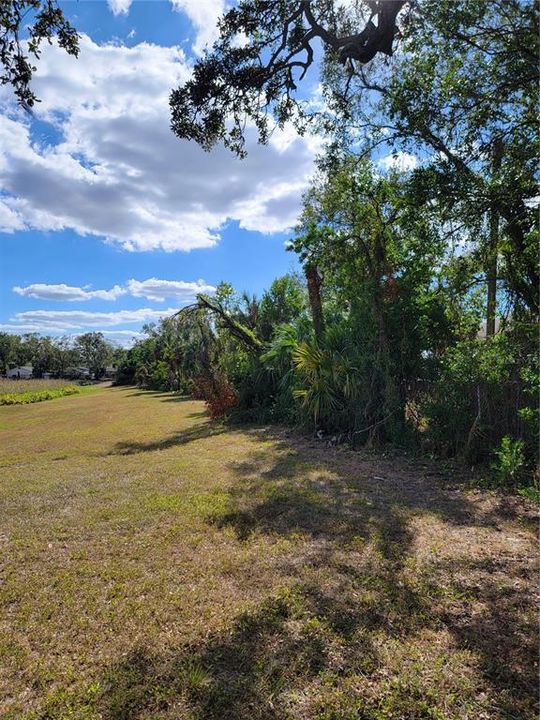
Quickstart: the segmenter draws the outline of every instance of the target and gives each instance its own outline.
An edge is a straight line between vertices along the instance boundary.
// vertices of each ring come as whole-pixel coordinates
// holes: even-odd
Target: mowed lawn
[[[133,389],[100,388],[90,393],[27,406],[0,408],[1,465],[0,470],[0,718],[14,720],[155,720],[259,720],[263,719],[372,720],[535,718],[537,659],[537,556],[534,512],[523,501],[467,488],[418,462],[394,457],[378,458],[338,449],[276,429],[227,429],[206,419],[203,403]]]

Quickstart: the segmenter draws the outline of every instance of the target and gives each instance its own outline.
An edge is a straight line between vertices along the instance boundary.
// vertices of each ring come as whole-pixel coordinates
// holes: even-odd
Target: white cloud
[[[212,45],[219,35],[217,24],[219,19],[224,13],[226,9],[225,0],[170,0],[173,9],[186,15],[195,30],[196,35],[192,50],[197,54],[202,54],[206,46]],[[107,0],[109,8],[115,16],[128,14],[133,0]]]
[[[398,151],[397,153],[389,154],[381,159],[378,164],[387,170],[394,169],[403,172],[414,170],[419,164],[419,160],[417,156],[403,151]]]
[[[104,335],[116,336],[121,337],[135,337],[140,338],[145,336],[144,333],[132,330],[100,330]]]
[[[168,308],[164,310],[157,310],[149,308],[143,308],[134,310],[122,310],[114,312],[105,312],[40,310],[20,312],[10,318],[10,323],[0,326],[4,329],[20,330],[42,332],[63,332],[88,328],[105,328],[119,326],[127,324],[142,324],[157,321],[162,318],[178,312],[178,308]]]
[[[186,14],[196,30],[196,38],[193,49],[197,54],[201,54],[207,45],[211,45],[218,37],[217,21],[225,13],[225,4],[224,0],[171,0],[174,9]]]
[[[129,348],[137,341],[142,339],[146,336],[143,333],[130,330],[96,330],[105,336],[106,340],[123,348]]]
[[[6,332],[12,334],[39,333],[45,332],[41,324],[31,323],[0,323],[0,332]],[[46,330],[47,333],[59,333],[61,334],[65,332],[65,328],[50,325]]]
[[[62,284],[47,284],[37,283],[22,287],[16,286],[12,288],[16,294],[36,299],[64,301],[72,302],[79,301],[86,301],[94,299],[109,300],[115,300],[122,295],[126,294],[127,290],[116,285],[109,290],[91,290],[84,288]]]
[[[25,225],[23,220],[18,213],[13,210],[4,202],[0,199],[0,231],[11,233],[15,231],[24,229]]]
[[[212,294],[216,291],[215,287],[208,284],[203,280],[192,282],[163,280],[155,278],[151,278],[144,281],[139,281],[132,279],[127,283],[127,287],[131,295],[161,302],[168,298],[175,299],[184,303],[194,300],[198,293]]]
[[[250,134],[247,160],[239,160],[221,146],[207,154],[194,143],[177,140],[169,129],[169,91],[189,76],[189,68],[182,50],[142,43],[132,47],[100,46],[83,35],[79,59],[69,57],[55,46],[45,47],[34,82],[35,91],[42,101],[35,109],[39,119],[53,123],[61,136],[56,144],[39,144],[32,135],[30,121],[20,114],[0,116],[0,230],[11,232],[25,228],[45,231],[71,229],[81,234],[101,237],[130,251],[156,250],[174,251],[210,247],[219,240],[219,231],[228,220],[237,220],[242,227],[264,233],[287,230],[294,223],[301,204],[301,195],[312,172],[315,141],[288,132],[277,133],[268,147],[258,145],[255,130]],[[195,15],[197,4],[190,3],[191,12]]]
[[[166,299],[173,299],[183,304],[193,301],[198,293],[212,294],[216,291],[215,287],[200,279],[194,282],[178,280],[164,280],[153,277],[142,281],[130,279],[125,286],[116,285],[108,290],[90,290],[89,286],[81,287],[63,284],[52,284],[36,283],[24,287],[16,286],[12,288],[16,294],[34,299],[73,302],[81,302],[95,299],[112,301],[124,295],[128,294],[134,297],[141,297],[149,300],[162,302]]]
[[[120,15],[127,15],[130,7],[132,3],[132,0],[107,0],[108,5],[110,9],[115,16]]]

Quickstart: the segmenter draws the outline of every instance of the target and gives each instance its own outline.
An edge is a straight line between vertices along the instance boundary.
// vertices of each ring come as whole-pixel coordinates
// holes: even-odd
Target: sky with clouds
[[[224,9],[224,0],[178,0],[155,2],[120,0],[89,2],[62,2],[63,10],[82,34],[79,59],[71,58],[54,46],[44,48],[33,85],[40,100],[33,118],[16,107],[8,87],[1,90],[0,102],[0,331],[60,334],[102,330],[124,343],[144,325],[193,301],[197,292],[212,292],[220,280],[229,280],[240,290],[260,293],[276,276],[295,268],[295,258],[283,249],[297,216],[302,195],[312,171],[317,140],[298,137],[291,131],[277,133],[268,147],[259,146],[253,136],[247,160],[241,161],[221,147],[207,154],[194,144],[177,140],[169,130],[169,91],[189,77],[192,62],[215,37],[217,19]]]
[[[33,118],[17,107],[8,88],[0,90],[0,331],[60,334],[100,330],[123,344],[139,334],[141,326],[192,302],[197,292],[211,292],[221,280],[228,280],[239,290],[260,293],[276,276],[297,268],[294,257],[283,248],[300,209],[302,192],[306,189],[320,142],[314,137],[298,137],[292,129],[274,133],[269,146],[258,145],[254,134],[248,142],[248,159],[240,160],[221,147],[207,154],[195,144],[175,139],[169,128],[168,92],[189,77],[192,63],[215,37],[217,20],[225,7],[225,0],[125,0],[81,1],[60,3],[81,34],[79,59],[71,58],[54,46],[45,47],[32,85],[40,100]]]

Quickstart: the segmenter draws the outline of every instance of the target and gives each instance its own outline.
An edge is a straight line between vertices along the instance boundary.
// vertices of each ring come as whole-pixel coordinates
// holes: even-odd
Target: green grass
[[[534,486],[531,486],[518,489],[518,493],[523,497],[524,497],[540,506],[540,489]]]
[[[535,717],[536,610],[532,585],[538,556],[528,501],[460,487],[442,479],[428,466],[335,450],[271,429],[231,430],[207,420],[201,403],[166,394],[102,387],[58,402],[0,408],[1,445],[0,466],[0,717],[5,720],[473,720]]]

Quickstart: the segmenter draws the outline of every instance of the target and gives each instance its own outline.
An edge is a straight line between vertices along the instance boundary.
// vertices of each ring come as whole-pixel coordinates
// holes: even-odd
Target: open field
[[[273,429],[230,430],[208,421],[201,403],[165,394],[101,387],[83,395],[35,405],[0,408],[1,465],[0,470],[0,717],[6,720],[316,720],[491,720],[535,718],[537,659],[536,647],[537,559],[533,512],[524,501],[467,489],[444,478],[435,468],[399,458],[370,458],[344,450],[335,450]]]
[[[18,379],[0,378],[0,395],[17,393],[36,392],[46,390],[51,390],[63,388],[67,385],[71,385],[76,384],[71,381],[64,379]]]

